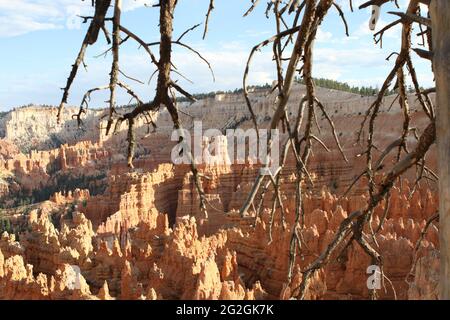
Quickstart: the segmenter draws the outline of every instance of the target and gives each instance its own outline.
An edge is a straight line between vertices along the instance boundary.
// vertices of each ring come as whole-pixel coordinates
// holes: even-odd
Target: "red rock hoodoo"
[[[79,135],[67,112],[65,130],[53,123],[51,109],[35,108],[12,111],[0,124],[4,137],[0,142],[0,226],[4,231],[0,239],[0,299],[287,299],[295,294],[302,279],[302,271],[322,253],[349,214],[366,206],[368,199],[365,180],[360,180],[348,195],[341,195],[364,167],[366,161],[359,156],[364,146],[354,145],[355,133],[372,98],[318,88],[318,94],[331,113],[349,162],[345,162],[338,151],[327,151],[317,145],[309,168],[314,185],[305,186],[303,205],[304,227],[299,229],[295,221],[295,162],[289,158],[281,176],[284,212],[277,208],[273,219],[271,213],[275,193],[272,186],[255,197],[261,201],[262,209],[257,217],[253,207],[248,216],[240,217],[239,210],[252,186],[259,169],[258,164],[202,164],[198,165],[207,201],[207,217],[200,210],[200,201],[188,165],[176,165],[171,162],[171,151],[176,142],[170,141],[172,126],[166,110],[156,116],[157,132],[148,134],[144,119],[137,123],[137,147],[134,170],[126,166],[126,133],[123,126],[115,136],[105,136],[99,129],[103,111],[88,111],[85,131]],[[433,222],[422,237],[422,232],[428,219],[437,212],[438,202],[434,181],[414,186],[415,173],[412,169],[394,187],[388,198],[376,208],[370,225],[364,230],[367,240],[382,254],[384,275],[377,295],[383,299],[436,299],[438,290],[439,260],[438,222]],[[367,270],[372,263],[361,247],[353,243],[339,251],[324,268],[314,273],[306,295],[307,299],[368,299]],[[222,131],[237,126],[244,129],[253,127],[242,97],[231,94],[202,100],[190,106],[182,103],[184,126],[192,130],[194,119],[202,120],[203,129],[216,128]],[[387,97],[375,133],[378,148],[382,149],[401,131],[394,122],[402,116],[401,112],[387,109],[394,97]],[[252,97],[261,127],[268,127],[267,117],[272,111],[266,91],[254,91]],[[412,121],[417,128],[422,129],[426,119],[411,99]],[[290,259],[290,245],[293,232],[299,232],[301,248],[294,259]],[[333,142],[333,135],[326,131],[326,120],[318,118],[318,125],[324,128],[322,140],[330,147]],[[293,113],[304,89],[299,84],[287,111]],[[42,120],[34,127],[29,127],[30,113]],[[426,162],[430,169],[436,168],[433,150]],[[62,143],[56,146],[48,141],[50,135]],[[293,265],[291,282],[288,278],[290,261]],[[394,158],[384,160],[388,167]],[[221,138],[221,144],[226,148],[226,140]]]

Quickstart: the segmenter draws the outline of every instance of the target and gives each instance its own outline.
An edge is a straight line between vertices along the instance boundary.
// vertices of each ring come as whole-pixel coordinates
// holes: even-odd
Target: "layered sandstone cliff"
[[[105,136],[99,123],[102,111],[88,111],[84,129],[80,131],[71,117],[74,110],[67,108],[64,125],[57,125],[51,109],[19,109],[2,118],[0,125],[1,140],[0,177],[0,198],[5,209],[0,215],[12,226],[2,234],[0,241],[0,299],[287,299],[296,294],[304,270],[329,244],[342,221],[351,213],[367,206],[366,182],[362,178],[347,196],[341,197],[343,192],[364,168],[363,146],[353,143],[364,113],[373,98],[318,88],[318,94],[332,116],[349,162],[343,161],[339,152],[316,146],[309,169],[314,185],[304,185],[304,228],[300,230],[301,248],[294,260],[290,260],[291,237],[298,227],[295,223],[295,161],[289,158],[281,176],[281,195],[284,205],[284,214],[278,209],[271,213],[275,194],[271,185],[263,196],[260,191],[256,198],[261,200],[262,209],[258,217],[253,207],[246,218],[237,214],[253,184],[259,169],[258,163],[203,163],[198,165],[207,202],[207,217],[199,208],[199,198],[188,165],[171,164],[171,151],[177,141],[171,141],[172,126],[169,115],[164,110],[156,115],[157,132],[150,132],[142,119],[137,124],[137,149],[134,169],[127,168],[125,159],[126,141],[125,125],[115,135]],[[378,296],[385,299],[437,299],[439,264],[438,222],[433,222],[419,243],[426,222],[437,210],[437,197],[434,182],[414,186],[405,179],[397,184],[390,194],[389,206],[385,200],[376,208],[372,223],[372,230],[365,230],[368,242],[382,254],[384,276]],[[356,243],[351,243],[332,258],[327,266],[314,274],[306,297],[310,299],[365,299],[369,297],[367,268],[373,263]],[[251,128],[252,124],[243,97],[236,95],[219,95],[189,105],[181,104],[183,125],[193,132],[195,120],[202,120],[202,131],[214,128],[224,133],[227,129]],[[380,151],[401,132],[395,125],[402,113],[388,108],[394,97],[386,97],[375,134]],[[267,127],[274,97],[265,91],[255,91],[251,97],[261,128]],[[332,149],[334,141],[325,121],[319,114],[318,122],[324,143]],[[411,99],[412,122],[420,131],[427,120]],[[288,107],[288,113],[295,113],[305,88],[298,85]],[[43,198],[31,205],[11,200],[31,195]],[[433,152],[426,160],[430,169],[436,166]],[[223,151],[218,158],[232,159],[234,155]],[[229,142],[222,136],[219,143],[225,151]],[[412,182],[416,178],[412,169],[406,176]],[[291,282],[288,278],[289,264],[293,262]],[[392,166],[394,158],[384,160],[387,167]],[[19,150],[39,149],[22,154]],[[410,145],[417,143],[411,138]]]
[[[286,200],[286,215],[283,220],[279,211],[271,221],[269,208],[265,209],[259,218],[252,216],[242,218],[232,209],[228,214],[222,211],[222,226],[218,229],[216,216],[211,216],[200,224],[193,216],[179,216],[174,227],[170,228],[168,215],[158,212],[150,187],[159,188],[165,179],[155,180],[169,168],[160,166],[161,173],[144,174],[129,187],[130,191],[120,199],[118,211],[114,213],[94,232],[91,221],[77,210],[63,220],[59,229],[52,224],[50,215],[37,211],[30,213],[27,232],[21,234],[19,241],[5,233],[0,243],[5,270],[16,264],[19,268],[30,269],[41,278],[57,276],[69,266],[78,267],[85,282],[83,293],[66,292],[65,298],[80,297],[95,299],[95,295],[122,299],[155,298],[173,299],[264,298],[287,298],[302,276],[296,271],[292,284],[288,282],[289,249],[294,223],[294,208],[292,202]],[[436,296],[436,278],[427,274],[429,264],[435,266],[438,259],[434,253],[438,245],[437,225],[432,225],[416,253],[414,248],[424,227],[426,214],[436,211],[436,199],[427,188],[418,188],[412,194],[413,203],[408,198],[411,191],[405,180],[401,187],[394,188],[384,224],[371,243],[378,248],[383,257],[384,272],[386,276],[385,288],[379,292],[382,298],[428,298]],[[320,195],[305,195],[305,227],[302,231],[304,246],[295,261],[295,270],[302,270],[327,246],[342,221],[349,213],[366,205],[368,199],[363,195],[339,199],[324,188]],[[308,297],[318,299],[336,298],[355,299],[368,298],[366,269],[372,262],[357,244],[351,244],[323,270],[315,276]],[[5,284],[13,282],[14,289],[8,289],[6,298],[23,295],[22,281],[31,271],[15,279],[5,277]],[[384,203],[377,209],[372,225],[376,230],[385,211]],[[409,287],[406,281],[414,259],[418,259],[414,280]],[[53,293],[40,288],[48,293],[39,296],[32,290],[34,297],[54,299]],[[64,196],[58,195],[53,198],[62,204]],[[71,201],[81,194],[68,196],[66,201]],[[141,188],[147,191],[142,194],[132,191]],[[35,285],[37,279],[24,281]],[[173,184],[168,175],[167,185]],[[84,195],[90,201],[94,199]]]

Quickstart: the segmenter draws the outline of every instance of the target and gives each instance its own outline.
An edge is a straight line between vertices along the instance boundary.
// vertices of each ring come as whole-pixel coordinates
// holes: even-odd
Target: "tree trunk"
[[[439,199],[440,203],[439,207],[440,217],[439,223],[440,233],[440,298],[446,300],[450,299],[450,31],[450,1],[446,0],[431,0],[430,11],[432,22],[433,46],[434,57],[433,58],[433,66],[436,80],[437,102],[437,109],[436,126],[438,158],[439,186]]]

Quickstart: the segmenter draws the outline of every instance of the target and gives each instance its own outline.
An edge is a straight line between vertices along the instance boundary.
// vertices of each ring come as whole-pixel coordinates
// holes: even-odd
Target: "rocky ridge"
[[[258,166],[250,164],[200,165],[208,204],[208,218],[202,215],[189,166],[170,164],[170,151],[176,142],[170,142],[172,127],[167,112],[161,111],[156,117],[157,131],[150,134],[143,120],[138,125],[138,147],[134,170],[127,169],[125,160],[126,136],[124,128],[116,135],[106,137],[99,128],[100,111],[89,111],[82,133],[70,119],[74,110],[67,109],[63,126],[53,123],[50,110],[19,109],[1,119],[0,130],[3,134],[0,168],[0,197],[5,208],[0,214],[14,226],[3,233],[0,242],[0,299],[287,299],[294,293],[302,277],[301,272],[329,243],[341,222],[351,213],[367,205],[365,183],[362,179],[352,193],[341,199],[342,193],[364,166],[364,160],[357,156],[363,148],[354,144],[355,133],[372,98],[318,88],[319,95],[333,117],[349,162],[345,163],[338,152],[327,152],[316,145],[311,171],[315,185],[307,190],[304,198],[305,228],[302,232],[303,249],[294,262],[292,282],[288,281],[290,236],[294,230],[293,175],[296,169],[292,158],[288,160],[282,179],[285,183],[281,190],[286,211],[284,218],[279,211],[271,218],[273,192],[270,188],[262,199],[263,210],[257,218],[254,212],[242,219],[237,213],[258,172]],[[384,271],[386,275],[379,296],[384,299],[405,298],[417,299],[437,297],[437,278],[439,263],[438,223],[432,223],[416,253],[415,247],[427,220],[437,211],[437,198],[433,184],[414,187],[405,179],[393,189],[387,209],[384,201],[376,210],[371,226],[376,230],[385,214],[385,222],[375,237],[369,239],[384,257]],[[361,248],[352,243],[323,270],[314,275],[307,297],[311,299],[366,299],[369,295],[366,283],[370,261]],[[237,127],[245,129],[252,126],[243,98],[235,95],[220,95],[194,103],[181,105],[185,127],[192,130],[195,120],[202,120],[203,129],[216,128],[223,131]],[[387,111],[393,97],[387,96],[376,132],[378,147],[386,146],[399,131],[394,124],[402,116],[399,111]],[[258,115],[259,124],[264,127],[272,110],[267,91],[256,91],[251,97]],[[16,207],[12,196],[37,195],[47,187],[51,194],[31,205]],[[424,127],[425,117],[411,98],[412,121],[419,130]],[[324,119],[319,117],[323,141],[331,147],[333,142]],[[288,111],[294,113],[303,90],[299,85]],[[428,159],[430,168],[435,167],[433,154]],[[416,174],[410,171],[406,177],[412,182]],[[25,154],[17,150],[38,149]]]

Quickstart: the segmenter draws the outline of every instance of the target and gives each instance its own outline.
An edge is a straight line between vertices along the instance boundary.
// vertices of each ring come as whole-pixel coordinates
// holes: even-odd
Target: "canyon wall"
[[[284,211],[272,210],[274,192],[271,186],[256,195],[262,209],[257,215],[253,207],[246,218],[237,214],[253,184],[260,168],[259,163],[201,163],[198,167],[205,191],[207,215],[199,210],[199,199],[188,165],[172,165],[171,152],[177,141],[170,141],[173,128],[168,112],[164,110],[155,115],[157,130],[153,133],[141,118],[136,125],[137,147],[133,170],[126,166],[126,127],[123,123],[117,134],[106,136],[102,130],[101,110],[88,111],[81,130],[71,116],[77,109],[67,108],[62,125],[57,125],[53,109],[25,108],[13,111],[0,120],[0,199],[5,209],[0,213],[12,226],[2,234],[0,241],[0,299],[287,299],[298,294],[297,288],[302,278],[302,272],[329,244],[342,221],[355,211],[367,206],[367,183],[362,178],[344,198],[343,192],[365,168],[364,145],[355,143],[356,133],[367,109],[375,97],[361,97],[354,94],[318,88],[318,95],[333,119],[348,162],[344,161],[334,145],[334,138],[323,115],[318,114],[317,133],[332,152],[315,143],[309,170],[313,184],[304,185],[304,228],[300,230],[301,248],[294,260],[290,259],[291,238],[298,228],[295,222],[295,160],[290,156],[281,176]],[[413,187],[417,172],[412,168],[392,190],[389,203],[383,202],[376,208],[371,227],[364,231],[368,242],[382,253],[384,274],[378,294],[381,299],[436,299],[439,268],[438,222],[433,222],[422,237],[426,222],[437,210],[436,188],[431,173],[426,182]],[[327,266],[314,274],[306,297],[310,299],[367,299],[369,295],[367,284],[370,259],[356,243],[350,243],[331,258]],[[182,103],[180,107],[183,126],[193,132],[195,121],[202,120],[202,131],[215,128],[225,134],[227,129],[250,129],[253,125],[242,95],[222,94],[190,104]],[[387,97],[376,125],[375,138],[378,150],[382,150],[399,135],[402,112],[389,108],[395,97]],[[250,94],[260,128],[268,128],[275,95],[258,89]],[[422,131],[427,119],[411,96],[411,125]],[[294,118],[304,91],[304,86],[296,85],[287,113]],[[229,142],[223,135],[218,141],[222,149],[219,159],[233,159],[234,155],[225,152]],[[18,198],[31,195],[43,197],[31,204],[17,203]],[[430,152],[426,164],[432,170],[436,168],[434,150]],[[395,155],[385,159],[386,169],[394,164]],[[290,261],[293,265],[291,282],[288,278]],[[411,136],[408,140],[411,149],[417,142]],[[206,139],[201,148],[210,148]],[[281,143],[286,139],[285,131],[281,136]]]
[[[172,229],[167,214],[160,213],[153,206],[144,206],[154,200],[144,199],[137,193],[130,192],[120,200],[119,211],[109,217],[115,221],[100,225],[96,232],[90,220],[77,210],[56,229],[51,221],[51,215],[36,210],[29,214],[28,229],[17,241],[13,235],[3,234],[0,243],[3,273],[0,277],[2,298],[31,297],[45,299],[67,298],[170,299],[218,299],[289,298],[301,280],[301,271],[327,246],[342,221],[353,211],[366,205],[367,198],[363,195],[339,199],[324,188],[320,196],[309,194],[305,196],[305,227],[302,231],[303,248],[295,259],[293,281],[288,283],[289,248],[295,219],[292,201],[286,200],[285,217],[278,211],[271,222],[269,207],[259,217],[251,216],[242,219],[235,210],[223,214],[223,225],[214,232],[207,224],[217,225],[216,217],[203,218],[201,226],[195,217],[180,216]],[[383,289],[378,291],[381,299],[436,298],[436,281],[428,274],[437,267],[438,225],[432,224],[417,250],[414,249],[424,227],[426,215],[435,212],[437,207],[436,197],[426,188],[415,189],[409,201],[410,188],[404,180],[401,187],[394,188],[384,224],[371,243],[378,248],[383,257],[385,279]],[[313,284],[307,296],[313,299],[365,299],[369,297],[366,268],[371,265],[370,259],[357,244],[353,243],[348,246],[321,271],[314,275]],[[82,289],[67,290],[68,283],[55,285],[71,269],[80,270]],[[385,210],[383,202],[376,210],[372,225],[377,230]],[[144,174],[129,189],[149,187],[148,175]],[[91,201],[87,195],[79,192],[78,195],[67,195],[69,201],[86,197]],[[412,270],[413,276],[410,287],[405,280]],[[167,172],[167,167],[160,167],[160,174]],[[162,183],[154,179],[154,188]],[[414,259],[417,267],[412,268]],[[435,266],[431,270],[425,266]],[[148,188],[146,194],[152,194]],[[59,195],[59,204],[63,196]],[[200,229],[207,230],[206,235]]]

